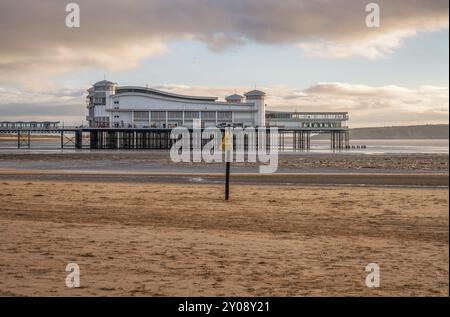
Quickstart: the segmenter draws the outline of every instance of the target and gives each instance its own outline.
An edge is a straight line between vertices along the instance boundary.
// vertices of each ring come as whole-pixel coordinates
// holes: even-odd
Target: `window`
[[[168,118],[171,119],[180,119],[180,121],[183,117],[183,115],[182,111],[168,111]]]
[[[218,120],[231,120],[232,118],[232,113],[229,111],[221,111],[219,112],[218,113]]]
[[[215,120],[216,118],[216,113],[213,111],[203,111],[201,114],[202,121],[203,120]]]
[[[153,111],[152,110],[151,115],[152,120],[165,120],[166,118],[166,112],[164,111]]]
[[[137,121],[148,121],[149,117],[149,112],[147,111],[135,111],[134,114],[134,120]]]
[[[186,111],[185,114],[185,119],[194,119],[199,118],[199,112],[195,111]]]
[[[106,98],[94,98],[94,104],[100,105],[104,105],[106,102]]]

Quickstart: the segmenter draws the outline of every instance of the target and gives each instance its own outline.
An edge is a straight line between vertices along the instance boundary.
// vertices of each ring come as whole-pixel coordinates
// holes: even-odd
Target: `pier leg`
[[[307,133],[307,149],[309,152],[311,143],[310,141],[311,137],[311,133],[309,130]]]
[[[82,149],[83,144],[82,137],[82,132],[78,130],[76,131],[75,132],[75,148],[78,149]]]
[[[305,149],[305,132],[302,131],[300,135],[300,146],[302,149],[303,152]]]
[[[293,133],[293,151],[296,152],[297,150],[297,133],[295,130]]]
[[[350,148],[350,141],[349,132],[348,129],[345,133],[345,146],[347,149]]]
[[[89,132],[89,139],[90,143],[89,145],[90,149],[95,149],[97,145],[96,146],[97,142],[97,136],[96,132],[90,131]]]
[[[334,150],[335,148],[335,131],[331,131],[331,149]]]

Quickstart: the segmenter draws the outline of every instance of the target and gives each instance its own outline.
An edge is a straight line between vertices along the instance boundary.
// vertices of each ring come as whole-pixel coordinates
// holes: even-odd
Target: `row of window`
[[[267,113],[265,118],[272,119],[329,119],[340,120],[344,120],[348,119],[348,116],[344,114],[318,114],[310,115],[312,114],[291,113]]]
[[[47,122],[0,122],[0,128],[57,128],[59,123]]]
[[[341,123],[331,122],[324,123],[312,122],[308,122],[303,124],[303,127],[308,128],[332,128],[341,127]]]
[[[134,121],[146,121],[149,119],[149,115],[151,115],[152,120],[166,120],[166,111],[134,111]],[[216,111],[200,111],[202,112],[194,111],[186,111],[184,114],[184,118],[187,120],[192,119],[196,119],[201,117],[202,120],[209,120],[216,121]],[[167,118],[170,120],[183,120],[183,112],[181,111],[167,111]],[[232,120],[232,111],[217,111],[217,120]],[[113,117],[116,118],[116,116]]]
[[[96,105],[105,105],[106,103],[106,98],[93,98],[93,103]]]

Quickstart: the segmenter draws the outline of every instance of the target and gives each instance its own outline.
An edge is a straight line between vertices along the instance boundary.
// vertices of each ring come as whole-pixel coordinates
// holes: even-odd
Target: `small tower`
[[[231,95],[225,98],[225,100],[229,103],[242,103],[242,101],[244,97],[240,95],[236,94],[232,94],[234,95]]]
[[[265,98],[266,94],[264,92],[257,90],[253,90],[244,94],[246,98],[246,101],[249,102],[253,103],[256,111],[255,120],[255,125],[258,126],[265,126]]]
[[[89,114],[87,118],[89,122],[89,127],[110,127],[110,116],[107,112],[106,109],[111,107],[111,96],[115,94],[117,84],[106,80],[103,80],[96,83],[88,90],[87,103],[87,107],[89,110]]]

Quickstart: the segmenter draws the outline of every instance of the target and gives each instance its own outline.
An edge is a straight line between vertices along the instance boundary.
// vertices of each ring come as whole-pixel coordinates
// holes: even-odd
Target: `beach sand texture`
[[[115,183],[39,180],[19,181],[12,178],[0,182],[0,295],[71,295],[198,296],[302,296],[328,295],[375,296],[381,295],[410,296],[426,295],[448,296],[448,229],[448,188],[321,187],[232,185],[230,202],[222,201],[222,185],[188,184]],[[65,286],[65,266],[75,261],[81,269],[81,288],[70,289]],[[376,289],[365,287],[365,266],[372,261],[380,265],[381,287]]]

